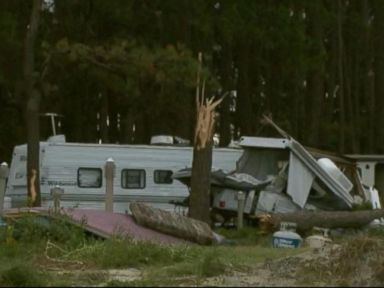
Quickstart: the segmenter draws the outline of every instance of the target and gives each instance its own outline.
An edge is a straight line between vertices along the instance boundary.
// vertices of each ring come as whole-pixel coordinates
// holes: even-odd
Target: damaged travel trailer
[[[246,195],[244,213],[249,215],[261,212],[295,212],[303,209],[312,210],[350,210],[354,204],[368,201],[366,191],[360,181],[356,164],[350,158],[328,154],[318,150],[305,148],[298,142],[292,138],[242,137],[239,143],[244,152],[237,162],[236,169],[233,173],[225,173],[219,170],[212,170],[211,176],[212,208],[215,212],[223,215],[228,212],[236,212],[238,208],[238,202],[236,196],[238,191],[244,191]],[[188,185],[190,178],[190,170],[184,169],[174,173],[173,177]]]
[[[42,207],[53,207],[52,189],[59,188],[63,193],[60,200],[61,207],[72,207],[102,209],[105,207],[106,179],[105,167],[107,159],[112,159],[115,166],[113,182],[113,212],[129,212],[129,203],[133,201],[145,202],[159,208],[172,211],[176,208],[173,203],[182,202],[188,195],[188,189],[181,183],[172,179],[172,175],[175,171],[192,165],[193,147],[187,146],[164,145],[157,136],[154,142],[161,145],[126,145],[67,143],[63,134],[51,137],[47,142],[40,142],[40,182]],[[6,196],[11,198],[11,207],[18,207],[27,205],[27,175],[26,170],[27,144],[15,146],[13,154],[6,190]],[[229,148],[213,148],[213,166],[234,170],[236,161],[242,154],[241,149]]]

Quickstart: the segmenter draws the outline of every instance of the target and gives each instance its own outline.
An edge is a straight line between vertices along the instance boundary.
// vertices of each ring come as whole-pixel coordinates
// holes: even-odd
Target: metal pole
[[[54,117],[56,116],[53,114],[50,115],[51,119],[51,122],[53,131],[53,135],[56,135],[55,121]]]
[[[52,132],[54,136],[55,134],[56,136],[56,124],[55,117],[63,117],[62,115],[55,113],[43,113],[45,114],[40,114],[41,116],[45,116],[50,117],[51,121]]]
[[[9,173],[8,163],[4,162],[0,164],[0,215],[1,215],[3,211],[4,201],[6,186],[6,181],[8,177]]]
[[[237,228],[239,229],[243,228],[243,216],[244,210],[245,196],[244,192],[240,191],[239,191],[237,195],[238,205],[238,209],[237,224]]]
[[[105,211],[113,212],[113,182],[115,170],[115,166],[114,161],[112,158],[108,158],[105,165],[106,188],[105,207]]]

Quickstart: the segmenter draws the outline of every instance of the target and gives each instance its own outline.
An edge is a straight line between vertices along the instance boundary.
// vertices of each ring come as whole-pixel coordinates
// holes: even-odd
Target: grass
[[[47,285],[47,273],[42,272],[37,270],[29,263],[19,263],[12,266],[1,271],[1,282],[2,286],[25,287],[36,287],[43,286]]]
[[[162,245],[149,242],[135,242],[131,238],[115,237],[108,240],[103,240],[91,237],[80,228],[68,223],[65,218],[50,219],[29,215],[8,223],[12,229],[3,230],[0,244],[5,249],[0,249],[0,286],[54,286],[93,285],[104,283],[109,286],[162,286],[186,284],[197,285],[202,282],[204,278],[225,274],[235,270],[244,271],[256,263],[268,258],[284,257],[302,252],[304,248],[296,249],[281,249],[271,248],[271,237],[262,236],[256,228],[248,227],[240,230],[230,229],[218,229],[218,233],[233,241],[234,245],[221,245],[205,246],[181,244],[177,245]],[[127,269],[136,268],[143,272],[141,279],[127,282],[114,279],[109,279],[106,270],[111,269]],[[100,271],[92,273],[88,271]]]

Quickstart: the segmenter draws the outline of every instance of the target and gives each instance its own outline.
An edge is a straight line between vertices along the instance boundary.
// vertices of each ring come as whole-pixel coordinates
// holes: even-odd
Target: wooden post
[[[245,196],[244,192],[240,191],[239,190],[237,196],[238,204],[238,208],[237,225],[237,229],[239,229],[243,228],[243,216],[244,210]]]
[[[115,170],[115,166],[114,161],[112,158],[108,158],[105,165],[106,188],[105,208],[105,211],[112,212],[113,212],[113,182]]]
[[[6,186],[6,179],[8,178],[9,172],[8,164],[4,162],[0,165],[0,215],[1,215],[3,211],[4,201]]]
[[[58,213],[60,210],[60,201],[61,197],[64,192],[64,190],[57,185],[53,188],[52,188],[50,192],[53,199],[54,205],[54,213]]]

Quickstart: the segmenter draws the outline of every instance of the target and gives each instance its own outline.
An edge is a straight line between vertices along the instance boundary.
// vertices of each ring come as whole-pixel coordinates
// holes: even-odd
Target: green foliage
[[[356,204],[355,202],[352,206],[352,210],[354,211],[365,210],[372,210],[372,203],[370,201],[366,201],[360,204]]]
[[[275,121],[304,144],[308,141],[306,123],[311,123],[311,111],[319,108],[324,116],[315,134],[320,134],[321,143],[312,143],[333,150],[339,147],[341,128],[346,135],[346,149],[369,150],[378,148],[365,140],[377,134],[369,118],[359,121],[359,115],[375,115],[371,103],[381,106],[379,90],[375,96],[366,83],[366,75],[380,75],[380,65],[371,66],[383,50],[380,46],[380,6],[374,1],[363,4],[341,1],[339,7],[335,1],[233,1],[225,0],[215,3],[201,0],[183,1],[175,5],[172,0],[142,2],[130,0],[117,0],[110,3],[99,1],[56,0],[52,11],[43,8],[35,52],[36,75],[45,75],[39,84],[44,93],[41,105],[42,112],[58,112],[64,116],[60,133],[66,133],[68,141],[95,142],[100,135],[96,128],[102,119],[97,120],[95,115],[107,106],[110,119],[120,117],[121,128],[109,125],[105,141],[124,143],[129,141],[147,142],[150,136],[156,133],[176,134],[186,138],[192,138],[194,119],[194,100],[197,66],[196,57],[199,51],[204,53],[203,78],[207,79],[206,96],[220,95],[231,90],[237,90],[236,111],[227,111],[225,104],[220,107],[227,116],[218,118],[218,126],[229,131],[230,123],[238,133],[256,134],[261,131],[257,120],[261,114],[272,112]],[[0,145],[0,156],[9,161],[14,144],[25,142],[26,131],[22,112],[25,108],[23,92],[23,45],[32,2],[4,0],[0,5],[0,73],[0,124],[0,138],[8,140]],[[343,61],[345,101],[344,107],[339,107],[338,88],[338,23],[342,25]],[[310,78],[317,72],[319,76],[317,86],[322,95],[328,95],[317,107],[313,107],[314,93],[303,83],[310,83]],[[41,138],[49,137],[48,121],[42,121]],[[345,112],[349,124],[344,127],[338,117],[340,111]],[[127,130],[136,135],[125,137]],[[135,124],[135,132],[129,130]]]
[[[219,256],[217,250],[212,250],[205,254],[201,260],[201,264],[199,266],[198,275],[204,277],[209,277],[216,276],[222,274],[226,271],[226,265],[223,261]]]
[[[17,241],[25,243],[41,241],[42,244],[49,239],[49,240],[64,244],[65,247],[72,248],[77,247],[90,239],[88,239],[86,233],[82,228],[72,224],[66,216],[57,216],[57,218],[47,217],[39,215],[29,215],[27,214],[20,218],[9,224],[14,226],[14,237]]]
[[[368,236],[378,238],[384,238],[384,230],[382,226],[383,225],[378,225],[377,227],[373,226],[368,228],[367,231]]]
[[[140,267],[147,265],[165,265],[183,260],[184,256],[183,255],[190,249],[187,247],[182,247],[176,248],[160,245],[150,242],[139,242],[135,243],[131,238],[117,240],[112,238],[101,245],[92,246],[95,249],[83,249],[76,254],[77,259],[87,259],[96,265],[105,268]]]
[[[232,229],[225,229],[221,228],[216,231],[219,234],[230,240],[233,240],[236,244],[241,245],[260,245],[268,247],[272,243],[271,236],[263,234],[257,227],[246,226],[241,229],[234,228]]]
[[[41,253],[42,253],[42,243],[36,240],[37,241],[20,243],[16,242],[7,243],[1,242],[0,257],[0,286],[9,286],[18,287],[31,286],[36,287],[41,286],[45,286],[50,277],[39,267],[34,262],[35,257]]]
[[[46,275],[40,271],[36,271],[35,267],[30,265],[20,264],[21,265],[11,267],[7,270],[1,272],[1,277],[0,282],[1,286],[25,287],[37,287],[46,285]]]

